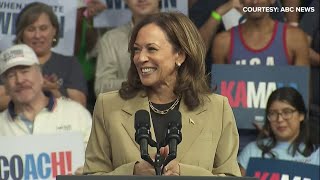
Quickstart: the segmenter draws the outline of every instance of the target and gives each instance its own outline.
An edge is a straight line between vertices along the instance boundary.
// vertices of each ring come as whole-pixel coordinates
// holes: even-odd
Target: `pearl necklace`
[[[163,115],[168,113],[170,109],[171,110],[172,110],[176,107],[180,100],[180,97],[178,97],[175,101],[169,108],[164,110],[160,110],[154,107],[151,101],[149,99],[149,105],[153,112],[155,112],[155,113]]]

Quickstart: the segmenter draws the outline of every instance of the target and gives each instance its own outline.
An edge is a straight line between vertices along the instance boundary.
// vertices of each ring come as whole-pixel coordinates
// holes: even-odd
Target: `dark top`
[[[314,7],[314,12],[308,12],[304,13],[300,22],[299,27],[312,38],[312,42],[311,47],[315,52],[320,53],[320,25],[319,20],[320,22],[319,0],[312,0],[309,6],[310,7]],[[320,88],[320,82],[319,78],[320,68],[319,66],[311,66],[311,88],[311,104],[315,105],[320,106],[320,98],[319,94]],[[317,113],[319,112],[318,108],[311,108],[309,113]],[[311,112],[315,110],[316,112]]]
[[[320,37],[319,36],[320,32],[319,28],[320,22],[319,24],[320,18],[319,9],[320,3],[319,5],[319,0],[313,0],[310,5],[310,7],[314,7],[314,12],[312,12],[304,13],[300,22],[299,27],[311,37],[313,41],[311,46],[316,52],[320,53],[320,48],[319,41]]]
[[[67,93],[66,90],[67,88],[71,89],[75,89],[80,91],[87,95],[87,87],[85,78],[81,68],[81,66],[77,60],[76,57],[70,56],[66,56],[53,52],[50,58],[46,63],[42,65],[42,69],[43,75],[49,75],[56,74],[58,77],[59,82],[61,87],[59,91],[63,94],[62,95],[67,97]]]
[[[165,115],[164,115],[156,113],[150,108],[151,116],[154,129],[157,143],[163,143],[164,139],[165,141],[166,134],[168,127],[168,119],[164,118],[167,116]],[[165,104],[158,104],[152,103],[154,107],[158,109],[159,110],[165,110],[169,108],[173,105],[175,101],[172,101],[172,102]],[[178,104],[175,106],[174,110],[178,110],[181,100],[180,100]]]

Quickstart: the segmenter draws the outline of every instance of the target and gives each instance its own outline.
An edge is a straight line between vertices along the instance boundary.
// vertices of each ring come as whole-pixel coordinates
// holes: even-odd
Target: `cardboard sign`
[[[73,174],[76,170],[78,168],[84,165],[84,149],[83,138],[80,133],[72,132],[74,133],[64,133],[52,135],[34,135],[6,137],[0,137],[0,142],[1,146],[0,151],[0,179],[54,179],[58,175],[62,175]]]
[[[249,162],[248,167],[246,172],[246,176],[253,176],[258,178],[261,180],[319,180],[320,176],[319,175],[320,166],[314,165],[309,164],[290,161],[270,159],[252,158],[251,158]]]
[[[255,121],[263,123],[265,114],[266,103],[270,94],[276,89],[285,86],[295,87],[303,96],[306,106],[308,105],[309,95],[309,78],[310,70],[308,67],[296,66],[250,66],[228,65],[212,64],[211,88],[217,88],[217,93],[227,97],[232,108],[236,119],[238,128],[247,129],[255,129],[251,122]]]

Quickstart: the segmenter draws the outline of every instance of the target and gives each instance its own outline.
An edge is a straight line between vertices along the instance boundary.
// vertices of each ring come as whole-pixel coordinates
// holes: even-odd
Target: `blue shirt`
[[[286,142],[278,142],[276,146],[272,149],[272,151],[276,157],[275,156],[276,159],[293,161],[298,162],[311,164],[316,165],[320,165],[320,161],[319,156],[320,153],[319,148],[315,151],[308,157],[303,156],[303,155],[298,152],[297,151],[294,157],[290,154],[288,153],[288,149],[290,145],[290,143]],[[256,143],[257,142],[251,142],[242,150],[238,156],[238,163],[245,169],[247,169],[248,164],[251,157],[263,158],[262,157],[262,153],[261,149],[259,149]],[[271,158],[271,156],[269,155],[265,155],[265,158]],[[304,145],[300,145],[300,146],[303,150]],[[267,142],[267,140],[264,141]]]

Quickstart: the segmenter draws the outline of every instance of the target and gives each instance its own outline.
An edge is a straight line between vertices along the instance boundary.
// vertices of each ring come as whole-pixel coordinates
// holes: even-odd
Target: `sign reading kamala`
[[[54,179],[58,175],[74,174],[77,168],[83,166],[84,162],[84,147],[82,134],[73,132],[74,133],[64,133],[53,135],[32,135],[8,137],[0,137],[0,142],[1,146],[0,151],[0,179]]]
[[[124,0],[99,0],[102,2],[107,5],[108,8],[99,14],[94,18],[94,27],[113,27],[121,25],[126,23],[130,21],[131,19],[131,12],[126,4]],[[179,11],[187,15],[188,13],[188,1],[186,0],[161,0],[161,10],[164,11]]]
[[[76,18],[77,4],[78,0],[40,0],[42,1],[36,0],[0,0],[0,52],[8,48],[13,44],[12,41],[14,40],[16,31],[15,26],[16,19],[20,11],[28,4],[32,2],[38,1],[50,5],[55,13],[57,15],[60,27],[59,43],[53,50],[56,52],[66,55],[73,55],[75,36],[76,22]]]
[[[246,176],[256,177],[260,179],[261,180],[319,180],[320,176],[319,175],[320,166],[314,165],[298,162],[282,160],[271,159],[251,158],[249,162],[248,167],[246,171]]]
[[[227,97],[232,108],[236,119],[238,128],[247,129],[252,129],[255,127],[251,124],[254,121],[263,123],[265,114],[266,103],[271,92],[278,88],[285,86],[295,87],[302,95],[306,105],[308,104],[309,94],[309,67],[285,66],[248,66],[226,65],[213,64],[212,67],[211,88],[217,88],[217,93]]]

